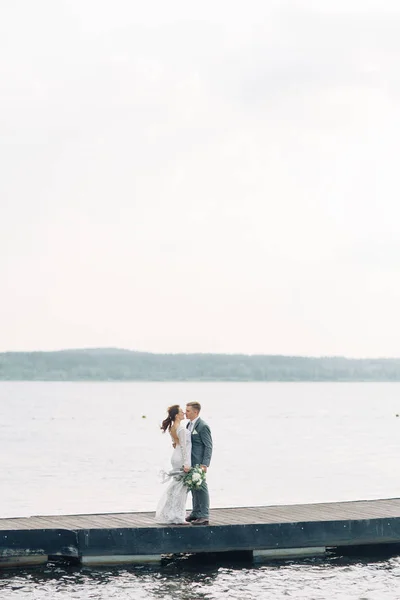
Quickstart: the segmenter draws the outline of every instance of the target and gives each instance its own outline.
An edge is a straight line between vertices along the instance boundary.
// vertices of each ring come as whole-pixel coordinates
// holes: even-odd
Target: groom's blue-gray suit
[[[203,465],[209,467],[211,459],[213,446],[210,427],[199,417],[191,434],[192,447],[191,454],[191,462],[192,466],[199,465]],[[205,481],[200,489],[192,491],[193,506],[191,515],[190,516],[194,518],[209,518],[209,496],[207,484]]]

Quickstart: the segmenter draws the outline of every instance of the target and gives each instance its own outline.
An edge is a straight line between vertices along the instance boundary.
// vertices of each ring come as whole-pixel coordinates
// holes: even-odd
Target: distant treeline
[[[0,353],[0,380],[77,381],[400,381],[400,359],[349,359],[341,357],[323,357],[317,358],[264,355],[188,354],[155,354],[115,349],[88,349],[86,350],[68,350],[52,352],[16,352]]]

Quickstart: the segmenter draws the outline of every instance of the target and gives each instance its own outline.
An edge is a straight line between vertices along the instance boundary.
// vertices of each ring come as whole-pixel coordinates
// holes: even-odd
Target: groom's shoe
[[[208,518],[199,518],[191,521],[191,524],[194,525],[209,525],[209,521]]]
[[[188,522],[191,522],[197,519],[198,518],[192,515],[190,515],[188,516],[184,519]]]

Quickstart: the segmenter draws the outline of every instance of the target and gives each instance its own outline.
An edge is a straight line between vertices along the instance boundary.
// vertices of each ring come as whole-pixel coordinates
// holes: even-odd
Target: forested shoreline
[[[0,380],[5,381],[197,381],[400,381],[400,359],[350,359],[342,357],[310,357],[266,355],[214,354],[157,354],[109,348],[104,349],[65,350],[50,352],[10,352],[0,353]]]

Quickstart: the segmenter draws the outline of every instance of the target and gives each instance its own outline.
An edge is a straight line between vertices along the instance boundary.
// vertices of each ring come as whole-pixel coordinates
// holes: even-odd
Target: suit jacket
[[[208,467],[210,464],[213,446],[210,428],[200,417],[195,425],[195,427],[191,434],[192,449],[191,454],[191,460],[192,466],[199,465],[204,465]]]

